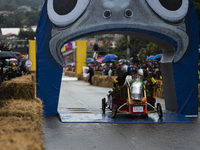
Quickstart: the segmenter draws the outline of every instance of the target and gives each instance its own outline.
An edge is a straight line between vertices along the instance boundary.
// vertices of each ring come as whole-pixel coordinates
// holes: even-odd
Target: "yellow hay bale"
[[[65,75],[71,77],[75,77],[75,72],[69,71],[64,71]]]
[[[2,103],[1,105],[2,107],[0,109],[0,116],[9,116],[24,117],[29,118],[33,121],[40,121],[41,117],[42,119],[43,110],[42,103],[37,101],[39,100],[38,99],[34,100],[29,100],[29,101],[21,99],[22,100],[7,100],[0,103]]]
[[[96,71],[95,70],[94,75],[100,75],[98,76],[102,75],[102,71]]]
[[[32,81],[32,76],[24,76],[26,77],[21,77],[17,79],[13,79],[9,81],[4,81],[0,87],[0,100],[4,99],[31,99],[35,98],[35,87],[36,83]]]
[[[20,77],[18,77],[11,79],[11,81],[20,82],[26,82],[30,81],[31,83],[32,79],[32,75],[24,75]],[[36,74],[35,73],[35,75],[36,75]],[[9,82],[9,81],[8,80],[8,82]]]
[[[83,80],[83,73],[79,73],[81,74],[77,74],[78,81],[79,80]]]
[[[7,117],[3,116],[0,116],[0,127],[1,125],[0,132],[0,137],[3,134],[11,133],[16,132],[38,132],[38,135],[40,132],[41,136],[43,134],[42,127],[42,118],[41,121],[33,121],[29,118],[11,116]]]
[[[103,87],[107,87],[107,83],[109,78],[108,76],[100,76],[99,81],[99,86]]]
[[[1,150],[45,150],[44,143],[40,134],[36,133],[8,133],[10,134],[5,134],[0,136],[0,144]]]
[[[86,78],[84,76],[83,81],[88,82],[89,78],[89,74]]]
[[[94,75],[92,78],[92,84],[95,86],[99,86],[99,77],[101,76],[97,75]]]

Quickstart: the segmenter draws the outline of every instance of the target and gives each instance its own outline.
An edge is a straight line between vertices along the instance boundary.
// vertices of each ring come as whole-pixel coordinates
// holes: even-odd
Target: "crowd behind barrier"
[[[0,50],[3,51],[11,51],[10,45],[11,44],[7,43],[0,42]]]
[[[116,63],[112,62],[96,63],[88,63],[87,66],[92,70],[93,70],[92,76],[88,75],[87,78],[85,78],[83,77],[83,73],[77,75],[78,80],[82,80],[86,82],[90,82],[90,84],[92,84],[96,86],[111,87],[112,87],[112,82],[109,81],[113,80],[112,81],[114,80],[108,77],[112,77],[116,78],[116,77],[121,75],[124,71],[127,71],[130,75],[139,74],[143,73],[144,79],[154,77],[159,85],[161,85],[161,88],[158,89],[156,93],[156,96],[160,98],[164,98],[164,91],[162,85],[162,79],[161,70],[160,61],[150,61],[152,60],[145,61],[137,60],[139,61],[127,62],[121,62],[123,61]],[[199,91],[198,92],[198,101],[199,101],[198,105],[200,108],[200,83],[198,86]],[[198,65],[199,69],[198,71],[199,77],[199,84],[200,82],[200,59]],[[70,73],[64,73],[69,76]],[[70,72],[74,72],[72,70],[72,68]],[[67,72],[71,69],[67,69],[69,70],[65,72]],[[72,75],[75,76],[75,73]]]
[[[21,57],[17,57],[20,59],[16,60],[19,62],[15,63],[11,63],[10,61],[6,61],[6,60],[2,62],[3,64],[3,76],[1,78],[2,81],[7,81],[17,77],[20,77],[21,76],[30,74],[29,68],[25,66],[25,61],[23,61],[27,59],[26,58],[24,59]],[[0,65],[0,69],[1,71],[1,67]],[[0,75],[1,77],[1,73]]]
[[[119,61],[118,63],[114,63],[114,62],[109,63],[105,62],[106,63],[101,63],[95,64],[97,63],[90,64],[89,62],[88,66],[90,69],[91,67],[94,72],[98,71],[102,71],[102,75],[115,76],[119,76],[125,72],[128,72],[129,75],[139,74],[143,74],[144,76],[144,78],[154,77],[156,79],[162,79],[161,73],[160,62],[161,61],[141,61],[133,62]]]

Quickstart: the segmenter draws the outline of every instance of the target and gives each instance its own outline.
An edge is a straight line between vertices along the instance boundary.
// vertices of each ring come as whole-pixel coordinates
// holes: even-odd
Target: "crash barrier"
[[[35,97],[35,75],[24,75],[24,76],[13,79],[10,81],[4,81],[0,87],[0,142],[0,146],[2,150],[12,150],[16,149],[25,150],[45,150],[44,142],[42,138],[43,133],[42,128],[43,112],[43,108],[42,101],[38,98]]]
[[[75,72],[69,71],[64,71],[64,74],[67,76],[71,77],[75,77]]]

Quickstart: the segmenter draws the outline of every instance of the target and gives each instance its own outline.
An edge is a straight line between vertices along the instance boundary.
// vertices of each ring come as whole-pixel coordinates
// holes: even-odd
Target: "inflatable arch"
[[[45,115],[50,116],[55,116],[57,112],[62,73],[63,61],[60,50],[62,46],[66,43],[84,36],[107,33],[114,33],[131,35],[151,41],[159,45],[163,50],[163,55],[161,63],[165,100],[166,108],[173,111],[186,115],[198,115],[198,54],[199,34],[198,20],[193,2],[192,0],[107,0],[46,0],[41,11],[38,22],[37,35],[37,96],[43,100]]]

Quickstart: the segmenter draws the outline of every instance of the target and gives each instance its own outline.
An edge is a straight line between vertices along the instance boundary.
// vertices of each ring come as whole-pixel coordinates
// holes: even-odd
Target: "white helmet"
[[[139,69],[137,73],[137,74],[142,75],[143,75],[143,70],[141,69]]]

